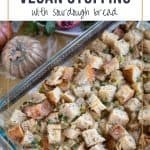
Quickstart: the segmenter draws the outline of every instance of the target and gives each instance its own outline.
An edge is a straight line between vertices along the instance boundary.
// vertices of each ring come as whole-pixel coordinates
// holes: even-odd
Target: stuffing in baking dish
[[[46,150],[140,150],[143,148],[146,150],[150,150],[150,60],[147,58],[150,54],[150,29],[143,32],[136,28],[133,23],[126,23],[128,24],[121,25],[112,32],[105,31],[101,36],[95,40],[83,50],[81,54],[76,57],[72,66],[59,66],[55,67],[48,78],[43,82],[41,87],[38,92],[33,94],[30,100],[26,102],[18,109],[14,110],[10,119],[10,126],[8,129],[8,136],[14,141],[22,145],[25,149]]]

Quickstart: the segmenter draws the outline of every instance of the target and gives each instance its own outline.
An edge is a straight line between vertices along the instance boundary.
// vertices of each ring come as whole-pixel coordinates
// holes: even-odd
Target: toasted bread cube
[[[61,125],[59,124],[50,124],[47,126],[48,134],[48,139],[50,144],[60,144],[61,142]]]
[[[37,93],[33,93],[31,96],[32,98],[32,102],[35,103],[39,103],[47,99],[45,95],[46,94],[35,92]]]
[[[78,150],[86,150],[85,145],[85,143],[80,143],[77,149]]]
[[[150,30],[148,29],[147,28],[144,32],[144,37],[149,40],[150,40]]]
[[[93,42],[92,41],[88,47],[91,51],[92,50],[99,52],[100,50],[102,52],[105,48],[106,50],[107,45],[106,47],[106,43],[105,45],[101,40],[97,38],[97,40],[96,38]]]
[[[137,66],[133,65],[130,65],[126,66],[123,70],[123,74],[125,78],[128,82],[132,83],[136,82],[139,77],[140,77],[141,71]]]
[[[54,113],[50,113],[47,118],[47,121],[50,123],[58,123],[59,121],[59,112],[52,112]]]
[[[150,94],[144,94],[143,99],[144,99],[144,103],[148,105],[150,104]]]
[[[123,55],[127,55],[127,54],[129,51],[129,45],[124,39],[120,39],[122,40],[116,41],[114,43],[113,50],[112,51],[116,54],[118,54],[122,56]]]
[[[16,108],[12,115],[10,119],[11,123],[14,124],[20,124],[22,122],[26,119],[26,115],[21,111],[17,109]]]
[[[136,144],[134,139],[131,135],[127,134],[129,135],[126,135],[119,139],[118,144],[119,144],[121,149],[124,150],[135,150],[136,148]]]
[[[75,97],[71,92],[72,91],[66,91],[62,96],[65,101],[68,102],[74,102],[76,98]]]
[[[144,63],[144,71],[149,72],[150,70],[150,63]]]
[[[105,105],[99,100],[99,99],[95,94],[93,94],[88,98],[87,102],[91,110],[92,110],[99,115],[102,113],[100,112],[106,109]]]
[[[115,43],[119,38],[119,36],[113,33],[106,31],[102,34],[102,41],[106,44],[112,47],[114,45],[114,41]]]
[[[51,72],[50,76],[47,81],[47,84],[51,86],[59,85],[62,81],[62,79],[64,71],[64,67],[62,66],[57,66],[57,68],[56,66],[52,72]]]
[[[22,123],[21,125],[23,130],[25,131],[30,130],[28,131],[33,131],[33,133],[36,129],[37,121],[33,120],[35,119],[30,119],[28,120],[27,120],[23,122]]]
[[[65,129],[63,133],[65,136],[66,137],[70,139],[74,139],[75,140],[80,134],[81,133],[79,129],[68,128],[66,129]]]
[[[148,126],[150,125],[150,105],[146,106],[144,106],[144,108],[140,110],[140,111],[138,115],[138,119],[141,124]]]
[[[150,40],[148,40],[144,39],[143,42],[143,47],[144,53],[149,54],[150,54]]]
[[[59,86],[62,91],[66,91],[69,90],[70,86],[70,82],[69,81],[65,81],[65,80],[60,84],[59,85]]]
[[[129,111],[133,112],[135,112],[139,111],[142,105],[140,101],[136,98],[131,98],[125,105],[125,109],[126,107]]]
[[[128,134],[124,127],[122,126],[123,125],[118,124],[114,125],[109,131],[109,133],[113,138],[114,140],[118,140],[125,135]]]
[[[29,117],[33,118],[34,119],[41,119],[47,116],[51,110],[51,109],[50,105],[48,101],[42,101],[44,102],[31,106],[29,106],[24,109],[24,113]]]
[[[90,147],[99,143],[101,143],[105,141],[105,139],[98,133],[96,129],[89,129],[84,131],[83,130],[82,135],[87,147]]]
[[[96,69],[100,69],[101,65],[102,67],[103,62],[102,58],[97,56],[89,55],[86,59],[88,60],[86,60],[88,65],[89,64],[90,64],[92,68]]]
[[[47,93],[47,97],[50,102],[56,105],[60,100],[61,98],[62,92],[60,88],[58,87],[55,88]]]
[[[122,85],[119,89],[116,94],[116,98],[118,99],[121,104],[123,104],[127,102],[128,100],[134,96],[134,90],[132,89],[127,85]]]
[[[24,136],[24,133],[20,125],[17,125],[13,127],[8,130],[8,135],[13,141],[18,142],[20,143],[22,140]]]
[[[34,140],[35,139],[33,134],[29,131],[27,130],[24,135],[23,140],[22,139],[21,144],[25,146],[29,146]]]
[[[83,97],[88,96],[91,92],[91,87],[88,83],[87,85],[77,86],[79,87],[74,87],[73,90],[74,94],[78,97]]]
[[[74,72],[74,68],[72,67],[64,67],[64,70],[62,79],[66,81],[70,81],[72,78]]]
[[[95,74],[94,70],[91,65],[87,65],[86,67],[79,72],[75,78],[75,81],[78,85],[89,84],[93,81],[95,80]]]
[[[115,58],[111,59],[108,63],[107,61],[103,66],[104,72],[108,75],[112,72],[118,69],[119,69],[119,62],[117,58]]]
[[[142,32],[138,31],[140,30],[134,29],[132,30],[131,30],[127,33],[125,34],[124,39],[129,42],[131,47],[135,46],[136,45],[141,41],[143,37]]]
[[[96,145],[91,147],[89,150],[106,150],[104,146],[105,145],[99,144]]]
[[[108,120],[109,124],[120,124],[124,126],[125,125],[129,122],[129,118],[127,113],[124,111],[118,108],[114,108],[111,113],[110,112],[109,119]]]
[[[149,81],[145,83],[144,86],[144,90],[146,93],[150,93],[150,81]]]
[[[68,121],[71,121],[75,118],[80,115],[80,110],[77,104],[75,103],[64,103],[66,104],[62,104],[59,112],[61,116],[62,115],[66,117],[67,117]]]
[[[101,99],[106,102],[108,102],[112,101],[116,91],[116,87],[112,85],[104,85],[106,86],[101,86],[99,92],[100,99]]]
[[[48,139],[48,137],[46,136],[44,136],[41,141],[42,149],[45,150],[50,150],[50,145]]]
[[[95,122],[91,115],[89,114],[91,113],[86,112],[86,113],[81,115],[74,123],[76,127],[82,130],[87,129],[93,127]]]

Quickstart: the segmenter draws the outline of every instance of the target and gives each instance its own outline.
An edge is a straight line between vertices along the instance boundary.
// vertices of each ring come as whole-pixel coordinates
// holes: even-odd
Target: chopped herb
[[[39,149],[40,147],[40,141],[39,141],[36,139],[31,143],[33,147]]]
[[[66,122],[67,124],[68,120],[68,117],[63,115],[62,113],[60,116],[59,114],[59,120],[63,122]]]
[[[53,121],[49,119],[48,122],[48,124],[53,124],[54,122]]]
[[[73,145],[72,149],[74,150],[78,150],[79,144],[77,144],[77,143]]]
[[[108,53],[110,53],[111,50],[108,48],[107,48],[103,50],[103,52]]]
[[[132,53],[136,50],[135,49],[130,47],[129,51]]]

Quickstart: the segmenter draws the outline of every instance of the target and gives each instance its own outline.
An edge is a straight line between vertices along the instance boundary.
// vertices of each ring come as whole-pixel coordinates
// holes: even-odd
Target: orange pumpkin
[[[46,57],[46,52],[44,51],[43,50],[41,45],[39,41],[35,39],[28,36],[16,36],[8,42],[7,43],[4,48],[2,52],[2,63],[8,72],[12,75],[16,77],[22,78],[29,74],[35,69],[39,66],[45,61]]]
[[[0,48],[2,48],[11,37],[12,39],[13,33],[13,31],[12,26],[10,22],[0,22]]]

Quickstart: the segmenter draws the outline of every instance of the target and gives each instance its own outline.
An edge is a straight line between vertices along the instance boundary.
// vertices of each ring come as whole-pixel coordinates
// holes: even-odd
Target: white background
[[[56,17],[51,15],[53,14],[49,14],[49,16],[43,17],[33,17],[31,14],[31,10],[36,8],[37,7],[44,7],[48,9],[48,10],[52,10],[55,8],[64,9],[68,9],[71,7],[77,10],[79,10],[86,7],[92,12],[94,7],[95,8],[98,9],[109,8],[113,9],[115,7],[117,8],[118,12],[119,15],[114,17],[110,16],[109,17],[99,16],[95,17],[97,16],[92,15],[93,13],[82,20],[95,20],[99,21],[104,20],[141,20],[142,18],[142,0],[129,0],[132,1],[128,4],[123,4],[125,3],[119,4],[101,4],[101,0],[97,0],[97,4],[86,4],[85,5],[84,0],[80,0],[84,2],[81,4],[76,3],[72,5],[67,3],[67,0],[62,0],[63,2],[63,4],[50,4],[50,3],[45,5],[39,4],[23,4],[22,5],[21,0],[9,0],[10,5],[8,6],[10,7],[9,14],[9,20],[81,20],[81,18],[79,17],[75,17],[69,16],[71,17],[66,16],[62,17]],[[0,16],[0,20],[6,20],[7,18],[7,0],[0,0],[0,9],[1,11]],[[149,5],[150,7],[150,0],[143,0],[144,2],[144,19],[146,20],[150,20]],[[108,2],[108,0],[104,0],[107,2]]]
[[[150,0],[142,0],[144,1],[143,10],[143,16],[144,20],[148,21],[149,20],[150,22]]]
[[[7,18],[7,0],[0,0],[0,20],[6,20]]]

